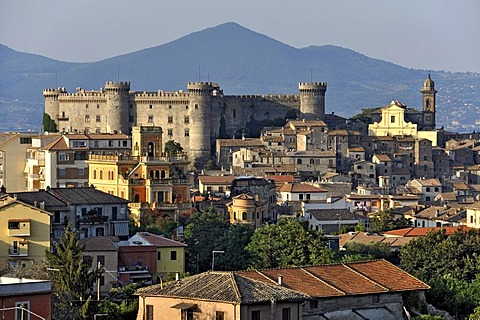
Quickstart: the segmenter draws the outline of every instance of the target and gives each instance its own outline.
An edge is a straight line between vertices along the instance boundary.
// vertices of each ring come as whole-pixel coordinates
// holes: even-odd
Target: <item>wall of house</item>
[[[34,313],[41,316],[46,319],[50,319],[51,315],[51,293],[41,293],[43,294],[20,295],[15,295],[0,297],[0,306],[4,309],[16,307],[17,303],[24,302],[28,302],[29,306],[29,310]],[[16,310],[4,310],[0,312],[0,317],[3,319],[17,319],[15,315]],[[30,319],[37,319],[37,317],[30,315]]]
[[[156,270],[157,274],[161,275],[165,280],[167,273],[174,273],[178,272],[183,273],[185,272],[185,247],[157,247],[157,266]],[[172,250],[176,252],[176,259],[174,260],[171,259],[171,254]],[[160,252],[160,260],[158,260],[158,255]]]

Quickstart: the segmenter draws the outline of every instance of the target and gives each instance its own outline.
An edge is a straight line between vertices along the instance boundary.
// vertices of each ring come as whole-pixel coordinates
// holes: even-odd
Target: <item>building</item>
[[[5,231],[0,233],[0,270],[5,269],[8,263],[12,266],[27,266],[40,261],[46,257],[46,251],[51,249],[50,237],[51,227],[51,214],[43,209],[28,204],[14,197],[6,195],[0,198],[0,228]]]
[[[31,319],[51,319],[51,305],[52,285],[50,281],[7,277],[0,277],[0,316],[4,319],[26,320]]]
[[[407,186],[412,194],[420,196],[419,203],[428,203],[433,201],[438,194],[442,193],[443,187],[441,183],[438,179],[415,179],[408,181]]]
[[[23,161],[27,148],[31,146],[32,141],[32,137],[37,134],[32,133],[2,133],[0,136],[0,185],[8,189],[6,190],[18,192],[26,190],[26,186],[24,172],[25,165]]]
[[[139,299],[139,311],[136,319],[168,320],[173,319],[250,319],[254,320],[261,319],[289,320],[306,319],[354,319],[393,320],[404,318],[404,307],[403,294],[409,292],[417,292],[421,298],[429,286],[385,260],[376,260],[367,262],[245,271],[223,272],[211,271],[166,283],[139,289],[135,292]]]
[[[300,118],[315,119],[323,119],[325,115],[325,94],[328,84],[316,82],[298,84],[299,94],[293,95],[266,95],[226,96],[218,84],[210,82],[188,82],[186,91],[166,92],[161,90],[153,92],[131,91],[129,82],[106,82],[105,87],[98,90],[85,90],[78,87],[75,93],[68,93],[65,88],[45,89],[43,93],[45,100],[45,111],[55,122],[61,132],[84,132],[119,133],[128,134],[133,126],[146,126],[151,125],[163,127],[165,134],[164,140],[176,140],[189,152],[189,157],[195,162],[195,167],[200,168],[212,155],[211,142],[223,135],[231,136],[239,128],[245,128],[251,120],[259,121],[278,117],[283,118],[288,111],[294,110]],[[221,122],[226,126],[221,128]]]
[[[234,176],[198,176],[199,187],[199,191],[201,194],[205,194],[217,196],[225,196],[226,192],[229,191],[231,185],[233,181],[236,177]]]
[[[231,202],[227,205],[229,215],[229,219],[231,224],[245,224],[249,225],[253,227],[260,227],[264,223],[270,220],[270,216],[268,212],[268,206],[267,202],[260,201],[258,193],[254,196],[243,193],[239,195],[234,197],[233,197]]]
[[[328,234],[339,234],[343,226],[356,226],[360,220],[348,209],[335,209],[305,209],[303,212],[305,220],[309,223],[309,228]]]
[[[87,162],[89,153],[93,152],[97,154],[123,154],[128,153],[131,149],[131,141],[130,137],[124,134],[75,134],[50,134],[32,138],[32,146],[27,149],[27,156],[25,170],[28,191],[35,191],[49,187],[84,187],[88,186],[88,174],[89,172]]]

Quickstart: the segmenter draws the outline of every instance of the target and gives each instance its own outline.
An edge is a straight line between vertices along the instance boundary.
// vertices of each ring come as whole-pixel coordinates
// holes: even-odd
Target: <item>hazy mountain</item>
[[[42,102],[42,89],[62,86],[73,92],[76,87],[88,89],[97,89],[105,85],[105,81],[130,81],[132,89],[146,91],[185,89],[187,81],[214,81],[220,84],[226,94],[295,93],[299,82],[314,81],[328,82],[327,99],[327,112],[334,112],[350,117],[365,107],[376,107],[385,105],[395,98],[410,106],[419,108],[421,103],[420,89],[428,71],[409,69],[387,62],[367,57],[351,50],[333,46],[314,46],[298,49],[247,29],[235,23],[226,23],[215,27],[196,32],[162,45],[91,63],[71,63],[58,61],[35,55],[17,52],[0,45],[0,97],[12,100]],[[452,96],[456,88],[465,86],[475,89],[480,83],[478,74],[446,72],[431,72],[439,94],[439,113],[443,118],[437,122],[444,124],[451,122],[449,110],[453,109],[452,102],[465,105],[463,92],[458,92],[459,96]],[[478,105],[478,97],[472,96],[469,103]],[[34,110],[32,116],[40,115],[42,111],[40,105],[38,110]],[[39,117],[31,120],[39,124]]]

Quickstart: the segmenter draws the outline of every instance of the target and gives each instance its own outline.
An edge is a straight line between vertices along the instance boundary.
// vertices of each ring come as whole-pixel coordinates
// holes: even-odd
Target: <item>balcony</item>
[[[8,256],[13,257],[28,257],[28,243],[25,243],[21,246],[23,247],[10,247],[8,250]]]
[[[120,267],[119,270],[120,273],[125,272],[131,273],[132,272],[148,272],[149,269],[148,266],[140,266],[136,265],[138,266],[128,266]]]
[[[30,236],[30,219],[21,220],[11,219],[9,220],[8,221],[8,234],[9,236],[20,237],[25,237]]]

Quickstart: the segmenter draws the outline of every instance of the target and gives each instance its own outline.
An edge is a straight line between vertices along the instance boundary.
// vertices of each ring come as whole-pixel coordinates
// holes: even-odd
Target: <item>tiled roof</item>
[[[385,260],[377,260],[373,261],[343,264],[325,265],[304,267],[247,271],[238,272],[238,274],[261,281],[275,284],[280,274],[283,278],[283,287],[304,293],[312,297],[319,297],[324,298],[340,296],[357,295],[377,293],[410,291],[413,290],[425,290],[431,287],[419,280],[393,265]]]
[[[351,147],[353,148],[348,148],[348,151],[351,152],[363,152],[365,151],[364,147]]]
[[[319,193],[328,192],[325,189],[313,186],[313,185],[302,183],[285,183],[280,189],[279,191],[282,192],[299,193],[303,193],[307,192],[312,193]]]
[[[48,144],[42,149],[46,150],[69,150],[69,148],[63,136],[60,136],[55,140]]]
[[[457,199],[457,197],[455,193],[453,192],[446,192],[438,194],[435,198],[435,200],[440,199],[444,201],[456,201]]]
[[[476,201],[478,202],[475,202],[467,207],[467,209],[472,209],[479,210],[480,208],[480,202]]]
[[[91,187],[77,187],[75,188],[52,188],[47,191],[63,201],[64,201],[70,204],[128,204],[128,200],[118,197],[96,189]]]
[[[153,234],[148,232],[138,232],[137,234],[146,241],[151,244],[160,247],[186,247],[187,245],[183,243],[170,239],[166,238],[162,236]]]
[[[236,177],[237,176],[199,176],[198,178],[201,183],[205,185],[208,184],[212,185],[223,184],[231,184],[232,182]]]
[[[266,142],[283,142],[283,140],[284,140],[282,136],[262,136],[261,139]]]
[[[50,193],[44,190],[38,191],[23,192],[15,193],[11,193],[17,196],[18,199],[33,206],[36,201],[38,205],[38,203],[43,201],[45,204],[45,209],[51,211],[56,209],[59,210],[68,210],[68,204],[63,201],[59,199]]]
[[[118,251],[118,250],[117,246],[112,242],[117,241],[118,243],[118,237],[100,236],[96,236],[98,237],[90,237],[82,239],[79,240],[81,246],[85,246],[84,252],[96,251]]]
[[[259,146],[263,146],[263,142],[260,139],[256,138],[247,138],[245,139],[218,139],[216,140],[218,145],[222,147],[244,147]]]
[[[442,186],[441,182],[437,179],[417,179],[413,180],[416,181],[422,186]]]
[[[464,226],[460,226],[458,227],[415,227],[387,231],[383,233],[385,236],[398,237],[415,237],[424,236],[432,231],[436,231],[444,229],[447,235],[453,235],[457,230],[467,231],[472,228]]]
[[[330,130],[326,133],[330,136],[348,136],[348,134],[347,130],[343,130],[340,129],[336,130]]]
[[[356,219],[353,213],[350,212],[349,209],[308,209],[308,212],[314,216],[318,221],[329,221],[354,220]]]
[[[384,162],[390,162],[392,161],[390,157],[388,155],[382,154],[375,154],[374,157],[376,157],[379,161]]]
[[[453,184],[453,188],[454,188],[458,190],[469,190],[469,188],[467,184],[463,183],[455,183]]]
[[[326,126],[325,122],[324,122],[320,120],[289,120],[288,124],[290,124],[290,126],[297,127],[315,127],[319,126],[320,127],[324,127]]]
[[[294,179],[293,175],[267,175],[267,178],[274,181],[276,184],[278,183],[293,182],[294,180]]]
[[[438,220],[449,221],[453,219],[459,215],[465,214],[465,209],[457,207],[450,207],[446,209],[442,206],[431,206],[415,213],[414,215],[416,218],[420,218],[432,220]]]
[[[182,279],[179,281],[172,281],[164,284],[160,284],[138,289],[135,294],[139,295],[199,299],[213,301],[229,302],[239,304],[249,304],[276,301],[288,301],[297,300],[299,301],[308,299],[307,295],[284,287],[250,278],[243,275],[232,272],[225,272],[210,271],[199,274]]]

